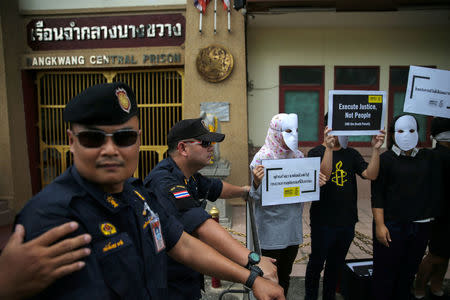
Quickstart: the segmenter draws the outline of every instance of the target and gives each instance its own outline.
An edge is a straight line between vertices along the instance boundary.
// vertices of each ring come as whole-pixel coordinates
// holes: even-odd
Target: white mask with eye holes
[[[417,124],[415,118],[410,115],[406,115],[401,117],[396,121],[395,126],[395,143],[400,149],[404,151],[408,151],[417,146],[418,140]]]
[[[298,119],[297,114],[289,114],[284,118],[282,120],[282,135],[285,143],[288,147],[289,149],[293,151],[297,151],[298,149]]]

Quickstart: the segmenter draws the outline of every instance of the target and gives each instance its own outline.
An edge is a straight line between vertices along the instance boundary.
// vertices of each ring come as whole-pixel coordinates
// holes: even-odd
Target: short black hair
[[[431,126],[431,135],[434,137],[443,132],[450,131],[450,120],[449,118],[435,117],[432,119]]]

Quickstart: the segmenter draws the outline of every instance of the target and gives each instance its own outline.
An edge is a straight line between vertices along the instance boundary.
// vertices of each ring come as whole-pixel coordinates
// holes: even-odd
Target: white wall
[[[103,8],[108,7],[121,7],[144,6],[167,5],[185,5],[187,0],[79,0],[75,1],[71,0],[19,0],[19,6],[20,10],[48,10],[71,9]]]
[[[316,27],[312,26],[297,28],[283,28],[281,24],[277,27],[252,26],[252,20],[250,16],[247,39],[248,55],[248,80],[252,82],[254,88],[249,91],[248,99],[249,123],[249,139],[257,146],[261,146],[264,142],[268,124],[272,116],[279,112],[279,66],[286,65],[312,65],[325,66],[325,111],[327,111],[328,95],[328,90],[333,89],[334,79],[334,66],[339,65],[351,66],[355,65],[380,66],[380,90],[388,91],[389,85],[389,66],[426,65],[435,65],[441,69],[450,69],[450,26],[434,25],[429,25],[421,27],[413,26],[380,26],[363,26],[345,27],[335,23],[327,26]],[[322,24],[327,23],[323,19],[319,19]],[[297,18],[301,19],[301,15],[297,14]],[[326,18],[327,14],[321,16]]]

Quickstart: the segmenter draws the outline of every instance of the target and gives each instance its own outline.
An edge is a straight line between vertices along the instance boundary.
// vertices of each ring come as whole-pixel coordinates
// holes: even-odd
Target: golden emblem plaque
[[[196,61],[197,69],[200,74],[206,81],[213,82],[219,82],[227,78],[231,74],[233,67],[233,57],[231,53],[225,48],[221,46],[216,45],[212,45],[205,48],[201,49],[197,57]]]

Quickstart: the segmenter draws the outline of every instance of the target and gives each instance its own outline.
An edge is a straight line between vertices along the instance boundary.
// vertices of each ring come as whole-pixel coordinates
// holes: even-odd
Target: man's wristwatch
[[[257,253],[252,251],[252,252],[249,253],[248,258],[248,262],[246,266],[247,269],[250,269],[250,267],[259,263],[260,261],[260,255]]]
[[[257,277],[260,276],[262,277],[264,275],[263,271],[257,266],[253,265],[249,267],[250,271],[250,274],[245,284],[245,286],[251,289]]]

